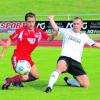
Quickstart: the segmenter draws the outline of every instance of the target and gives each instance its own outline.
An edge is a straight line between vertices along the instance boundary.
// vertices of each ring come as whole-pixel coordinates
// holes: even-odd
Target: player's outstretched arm
[[[0,39],[0,45],[4,47],[6,47],[6,43]]]
[[[100,48],[100,42],[96,42],[92,45],[95,47]]]
[[[5,53],[11,44],[11,40],[9,38],[8,41],[7,41],[5,46],[3,46],[3,49],[0,55],[0,59],[2,59]]]
[[[57,33],[59,28],[58,26],[55,22],[54,20],[54,16],[48,16],[48,18],[53,28]]]

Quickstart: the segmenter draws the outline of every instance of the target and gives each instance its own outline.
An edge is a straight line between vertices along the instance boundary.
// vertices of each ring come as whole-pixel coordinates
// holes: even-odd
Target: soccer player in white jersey
[[[81,60],[82,52],[84,45],[84,44],[88,44],[88,45],[100,48],[100,43],[98,42],[96,42],[89,38],[87,34],[83,32],[81,32],[81,28],[83,24],[83,23],[82,19],[78,17],[74,18],[73,23],[73,28],[62,28],[58,27],[54,20],[54,16],[49,16],[49,20],[53,28],[57,33],[62,34],[64,35],[62,44],[62,48],[61,55],[57,61],[57,63],[56,70],[51,74],[50,79],[48,85],[48,86],[45,91],[46,93],[51,92],[51,91],[53,88],[54,83],[56,82],[59,76],[62,72],[67,72],[71,74],[72,76],[73,74],[74,79],[70,79],[66,77],[64,79],[67,84],[68,85],[73,86],[84,87],[88,87],[89,85],[89,81],[88,77],[81,64]]]

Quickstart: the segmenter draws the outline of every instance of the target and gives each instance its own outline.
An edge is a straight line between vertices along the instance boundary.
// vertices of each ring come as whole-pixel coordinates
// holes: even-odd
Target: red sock
[[[17,75],[10,78],[13,80],[17,80],[22,81],[22,77],[19,75]]]
[[[7,81],[9,84],[14,83],[18,83],[22,82],[22,77],[19,75],[15,75],[17,76],[14,76],[10,78],[7,79]]]

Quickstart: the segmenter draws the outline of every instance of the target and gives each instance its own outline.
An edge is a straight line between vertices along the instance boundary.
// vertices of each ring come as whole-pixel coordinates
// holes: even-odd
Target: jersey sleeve
[[[85,40],[86,44],[87,44],[91,46],[95,43],[95,41],[91,39],[87,34],[85,38],[86,42]]]
[[[42,30],[41,31],[42,35],[42,39],[46,40],[50,37],[47,33]]]
[[[61,34],[65,34],[66,30],[66,28],[60,28],[59,26],[59,30],[58,33]]]
[[[13,34],[8,37],[13,41],[17,40],[18,36],[19,36],[20,30],[17,29]]]

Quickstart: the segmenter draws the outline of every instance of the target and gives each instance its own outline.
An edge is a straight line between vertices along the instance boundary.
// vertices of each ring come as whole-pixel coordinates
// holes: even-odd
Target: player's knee
[[[41,78],[38,76],[39,77],[34,77],[37,79]]]
[[[35,78],[38,79],[41,77],[39,75],[35,75]]]
[[[62,66],[66,66],[66,62],[64,60],[60,60],[57,65],[58,67]]]
[[[23,77],[22,75],[22,80],[24,81],[28,80],[29,76],[28,78],[28,75],[24,75]]]
[[[82,87],[87,88],[90,86],[89,82],[81,84]]]
[[[57,69],[56,70],[60,72],[63,72],[67,70],[67,67],[65,62],[63,61],[59,61],[57,65]]]
[[[27,82],[31,81],[35,81],[35,80],[39,79],[39,76],[34,75],[36,76],[29,75],[29,80],[28,78]]]

